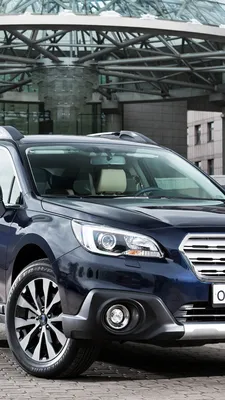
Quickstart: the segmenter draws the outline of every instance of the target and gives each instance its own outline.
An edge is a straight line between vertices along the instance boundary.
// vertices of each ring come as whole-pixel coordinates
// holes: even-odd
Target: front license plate
[[[225,305],[225,284],[214,284],[213,287],[213,305]]]

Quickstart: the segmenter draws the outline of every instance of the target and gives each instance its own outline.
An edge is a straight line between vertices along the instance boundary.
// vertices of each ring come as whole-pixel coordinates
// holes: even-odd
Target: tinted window
[[[201,125],[196,125],[195,128],[195,144],[197,145],[201,143]]]
[[[214,141],[213,140],[214,126],[214,122],[208,122],[207,127],[208,142]]]
[[[209,175],[213,175],[214,173],[214,159],[209,159],[208,162],[208,173]]]
[[[10,154],[8,150],[4,148],[0,148],[0,187],[1,187],[3,196],[3,200],[5,204],[13,204],[11,205],[18,203],[20,196],[20,190],[19,186],[18,181],[15,175],[15,170],[14,168],[12,159]]]

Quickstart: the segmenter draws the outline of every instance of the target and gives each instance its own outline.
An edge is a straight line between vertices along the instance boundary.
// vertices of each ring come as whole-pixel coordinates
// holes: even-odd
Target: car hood
[[[135,225],[142,229],[153,229],[165,227],[169,227],[202,228],[206,227],[213,228],[225,228],[225,204],[221,201],[193,201],[158,199],[130,199],[118,198],[114,199],[98,198],[79,200],[81,199],[67,198],[52,198],[50,199],[45,199],[42,204],[44,210],[50,212],[81,220],[97,223],[111,224],[113,226]]]

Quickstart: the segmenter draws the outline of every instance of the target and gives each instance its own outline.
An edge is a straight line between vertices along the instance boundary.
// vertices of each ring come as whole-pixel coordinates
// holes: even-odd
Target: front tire
[[[50,264],[48,260],[39,260],[28,265],[18,276],[13,284],[9,293],[6,310],[6,326],[9,346],[21,367],[27,372],[32,375],[45,378],[65,378],[79,375],[87,370],[97,358],[98,352],[98,348],[88,341],[76,341],[65,336],[63,332],[62,323],[62,311],[58,287]]]

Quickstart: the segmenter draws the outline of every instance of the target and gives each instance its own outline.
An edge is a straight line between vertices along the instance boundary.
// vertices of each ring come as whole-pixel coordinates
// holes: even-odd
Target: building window
[[[214,173],[214,159],[209,159],[208,162],[208,173],[209,175],[213,175]]]
[[[214,122],[208,122],[207,127],[208,142],[209,142],[213,141],[214,137],[213,136],[214,126]]]
[[[201,125],[195,125],[195,145],[197,145],[201,143]]]
[[[201,168],[201,161],[196,161],[195,164],[198,168]]]

